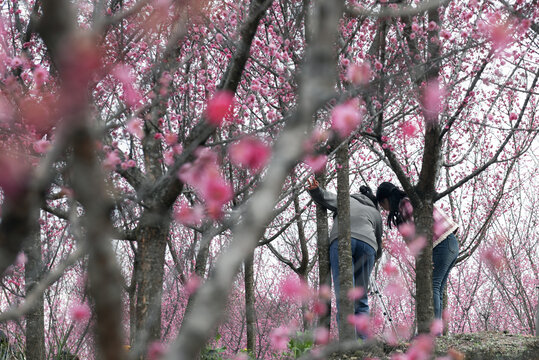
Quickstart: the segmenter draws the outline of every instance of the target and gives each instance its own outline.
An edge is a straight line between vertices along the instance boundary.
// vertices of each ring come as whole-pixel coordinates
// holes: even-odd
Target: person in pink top
[[[458,229],[458,225],[452,219],[436,206],[434,206],[433,216],[434,220],[433,237],[433,251],[432,255],[433,265],[433,273],[432,277],[433,285],[433,292],[434,314],[436,319],[440,319],[442,315],[443,293],[450,271],[455,264],[459,251],[459,245],[455,234]],[[389,182],[383,182],[378,187],[376,194],[377,201],[383,209],[389,212],[387,223],[390,228],[393,224],[398,227],[404,224],[414,224],[413,212],[413,208],[410,201],[405,192],[401,190]]]

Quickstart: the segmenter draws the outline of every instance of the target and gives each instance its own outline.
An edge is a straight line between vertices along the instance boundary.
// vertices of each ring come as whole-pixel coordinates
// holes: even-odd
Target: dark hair
[[[390,229],[392,224],[397,226],[404,222],[400,213],[399,209],[399,205],[402,198],[406,197],[406,193],[398,188],[390,182],[382,182],[378,187],[376,195],[376,198],[379,203],[385,199],[389,199],[389,203],[390,207],[389,214],[387,219],[387,223]]]
[[[363,186],[360,186],[360,193],[368,197],[373,203],[376,208],[377,210],[378,208],[378,202],[376,197],[373,193],[370,187],[365,185],[361,185]]]

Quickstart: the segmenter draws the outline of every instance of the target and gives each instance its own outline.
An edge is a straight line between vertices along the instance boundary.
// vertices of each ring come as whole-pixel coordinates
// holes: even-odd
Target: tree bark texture
[[[255,303],[254,272],[254,265],[253,256],[247,257],[244,263],[245,277],[245,302],[247,338],[247,351],[253,356],[255,355],[256,329]]]
[[[319,267],[319,288],[326,286],[331,289],[331,273],[329,255],[329,234],[327,210],[316,204],[317,241],[317,248]],[[325,302],[327,312],[319,318],[319,326],[323,326],[329,330],[331,322],[331,299],[327,299]],[[320,175],[316,177],[321,186],[325,187],[325,175]]]
[[[45,358],[44,314],[44,297],[41,295],[34,307],[26,316],[26,359],[41,359]],[[43,272],[43,264],[41,252],[41,241],[39,231],[37,231],[34,237],[31,238],[24,250],[27,258],[25,266],[25,289],[28,295],[39,281]]]
[[[339,256],[339,294],[337,295],[339,300],[339,341],[355,339],[355,330],[347,321],[348,315],[354,314],[353,302],[349,300],[347,293],[353,288],[353,269],[351,249],[350,212],[349,164],[348,142],[346,141],[338,150],[336,154],[338,170],[337,171],[337,183],[338,187],[337,196],[337,208],[338,210],[337,219],[339,226],[338,250]]]

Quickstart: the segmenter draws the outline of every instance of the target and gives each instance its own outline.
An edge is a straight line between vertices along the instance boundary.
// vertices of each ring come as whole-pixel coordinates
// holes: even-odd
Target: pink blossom
[[[438,26],[435,21],[430,21],[428,25],[428,31],[433,31],[437,29],[438,27]]]
[[[398,226],[398,229],[401,235],[406,239],[410,239],[414,237],[415,235],[415,225],[412,223],[403,223]]]
[[[395,279],[395,280],[390,281],[386,286],[383,291],[386,296],[393,297],[391,296],[399,297],[403,295],[404,293],[404,289],[402,285]]]
[[[40,87],[42,85],[48,80],[48,72],[42,67],[38,65],[34,68],[33,72],[33,76],[36,86]]]
[[[417,131],[417,129],[414,125],[414,124],[409,121],[403,124],[402,127],[403,134],[408,137],[412,137],[416,135]]]
[[[313,313],[315,313],[317,315],[322,316],[327,313],[328,308],[326,304],[326,303],[317,300],[317,301],[314,302],[313,307]]]
[[[193,272],[187,281],[184,288],[185,291],[188,296],[192,295],[200,286],[202,282],[199,276],[194,273]]]
[[[430,359],[432,352],[434,349],[434,339],[431,335],[422,334],[415,338],[411,346],[406,353],[409,357],[409,359],[418,360],[425,360]]]
[[[394,277],[398,275],[399,273],[399,272],[396,266],[394,265],[389,261],[385,263],[382,269],[383,273],[387,276],[390,277]]]
[[[320,286],[318,295],[320,299],[326,300],[330,300],[332,295],[331,292],[331,288],[327,285],[324,285]]]
[[[418,24],[414,22],[411,27],[412,31],[417,32],[419,30],[419,26]]]
[[[16,264],[17,266],[27,264],[25,263],[29,260],[24,252],[19,252],[17,255],[15,262],[15,266]]]
[[[325,327],[317,327],[314,331],[314,338],[315,344],[320,345],[325,345],[329,343],[330,338],[330,334],[329,330]]]
[[[89,306],[86,304],[73,304],[70,308],[70,316],[73,321],[79,322],[86,321],[90,318],[91,314]]]
[[[443,331],[443,320],[441,319],[436,319],[431,323],[430,330],[430,334],[436,336],[442,333]]]
[[[255,137],[247,137],[230,146],[229,153],[231,160],[237,166],[250,169],[256,172],[260,171],[266,164],[271,154],[271,150],[267,144]]]
[[[345,138],[354,130],[360,125],[362,113],[355,105],[349,102],[335,106],[332,112],[331,118],[332,120],[332,129],[336,131],[341,138]]]
[[[116,151],[110,151],[106,156],[104,161],[103,162],[103,167],[107,170],[111,171],[117,168],[115,167],[121,164],[121,160]]]
[[[301,280],[295,275],[290,275],[282,281],[281,286],[280,284],[281,292],[282,296],[288,299],[294,300],[301,301],[308,299],[311,295],[311,291],[305,281]]]
[[[33,148],[36,153],[37,153],[41,154],[47,152],[51,145],[51,144],[48,140],[44,139],[42,139],[35,142],[34,141]]]
[[[327,161],[327,156],[325,155],[307,155],[304,159],[304,163],[310,167],[314,173],[318,173],[323,171],[325,169]]]
[[[439,114],[443,96],[445,96],[445,91],[440,86],[439,82],[436,80],[430,80],[427,84],[422,90],[420,101],[422,106],[425,119],[427,123],[431,123],[437,120],[438,114]]]
[[[207,105],[206,114],[209,121],[212,125],[217,126],[221,125],[225,117],[231,114],[231,109],[233,102],[234,94],[228,91],[219,91],[208,101]]]
[[[378,71],[382,70],[383,66],[382,63],[377,60],[375,62],[375,69]]]
[[[130,120],[127,124],[127,131],[132,135],[137,137],[141,140],[144,136],[144,133],[142,128],[143,124],[143,120],[136,118]]]
[[[280,351],[282,351],[287,350],[288,346],[289,338],[289,332],[290,332],[289,328],[284,326],[280,326],[280,327],[272,329],[269,335],[271,344],[274,349]]]
[[[18,68],[22,66],[23,64],[23,60],[19,57],[13,57],[11,60],[11,66],[14,68]]]
[[[427,241],[425,236],[419,236],[414,239],[414,240],[407,244],[408,246],[409,251],[412,256],[416,257],[420,254],[423,249],[427,244]]]
[[[512,112],[511,112],[509,117],[511,121],[513,121],[517,119],[518,117],[518,115],[516,113]]]
[[[354,315],[350,314],[347,319],[348,323],[354,326],[358,332],[364,334],[369,337],[371,332],[371,324],[370,317],[366,314],[360,314]]]
[[[355,85],[363,85],[367,84],[370,80],[372,75],[371,67],[370,67],[369,63],[365,62],[360,64],[353,64],[348,67],[347,72],[346,79],[350,82]]]
[[[178,210],[174,214],[174,219],[180,223],[187,226],[194,226],[200,224],[204,216],[204,210],[200,205],[196,205],[193,207],[187,206],[189,205],[182,204]]]
[[[354,301],[360,299],[365,293],[365,291],[363,287],[354,287],[348,291],[348,298],[352,301]]]
[[[124,65],[118,65],[113,69],[112,73],[122,84],[124,100],[128,106],[133,107],[142,99],[142,95],[134,88],[135,77],[131,74],[131,70],[128,66]]]
[[[149,345],[148,350],[148,359],[151,360],[157,360],[162,358],[165,354],[165,347],[162,343],[158,341],[154,341]]]
[[[166,133],[164,137],[166,145],[172,146],[177,143],[178,137],[178,135],[176,134],[170,133]]]
[[[482,251],[480,256],[483,261],[487,263],[490,267],[495,269],[499,269],[503,266],[504,262],[504,258],[497,252],[495,247],[490,247]]]

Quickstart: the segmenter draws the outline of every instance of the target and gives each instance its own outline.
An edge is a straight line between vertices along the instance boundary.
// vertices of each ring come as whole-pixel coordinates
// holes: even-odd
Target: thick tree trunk
[[[255,332],[256,324],[255,309],[254,305],[255,301],[254,284],[254,271],[253,256],[247,257],[244,263],[245,277],[245,296],[246,316],[247,338],[247,350],[254,358],[255,354],[255,343],[256,339]]]
[[[26,316],[26,359],[45,359],[44,322],[44,298],[42,294],[39,298],[33,309]],[[25,266],[25,288],[27,296],[32,289],[33,289],[40,279],[43,272],[43,263],[41,255],[41,242],[38,230],[30,243],[24,249],[27,259]]]
[[[432,279],[432,237],[433,219],[432,214],[433,208],[432,203],[423,206],[414,208],[414,217],[416,225],[416,231],[419,236],[425,236],[427,240],[426,244],[421,253],[416,259],[416,316],[418,333],[428,333],[430,330],[430,326],[434,317]]]
[[[347,319],[349,315],[354,313],[353,302],[349,300],[347,295],[349,291],[353,286],[353,268],[351,251],[350,214],[349,164],[348,142],[344,142],[336,153],[338,167],[337,178],[338,183],[337,200],[338,213],[337,218],[339,226],[339,242],[338,246],[339,258],[339,286],[340,290],[338,295],[339,301],[339,311],[338,315],[339,321],[339,341],[355,339],[355,329],[348,323]]]
[[[317,249],[319,265],[319,288],[326,286],[331,289],[331,275],[329,257],[329,234],[327,210],[318,205],[316,206],[317,234]],[[325,302],[327,312],[319,318],[319,326],[326,327],[329,331],[331,322],[331,299],[327,299]],[[324,175],[320,175],[316,177],[321,186],[325,187],[326,180]]]
[[[166,238],[168,229],[168,225],[163,225],[159,227],[150,226],[141,228],[138,239],[138,254],[139,263],[137,287],[136,316],[136,326],[137,332],[144,330],[148,330],[148,341],[160,339],[161,323],[161,301],[166,243]]]

